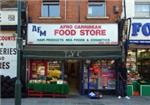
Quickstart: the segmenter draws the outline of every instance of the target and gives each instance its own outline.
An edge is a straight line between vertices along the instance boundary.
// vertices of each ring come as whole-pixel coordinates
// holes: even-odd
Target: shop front
[[[15,88],[14,86],[16,77],[17,73],[16,75],[17,69],[16,71],[17,67],[17,57],[16,40],[16,36],[13,35],[17,33],[15,31],[11,31],[1,30],[0,33],[0,76],[1,86],[0,84],[1,90],[1,98],[9,98],[14,97],[14,88]]]
[[[10,98],[14,97],[15,83],[16,78],[17,74],[17,55],[16,40],[16,36],[17,18],[17,10],[13,8],[4,8],[4,6],[2,2],[1,1],[0,18],[0,76],[1,86],[0,84],[1,90],[1,98]]]
[[[30,97],[37,94],[33,94],[40,91],[42,94],[39,93],[40,96],[45,95],[57,95],[66,96],[68,95],[86,94],[91,91],[106,90],[114,90],[115,92],[116,86],[116,79],[115,72],[116,74],[115,66],[116,60],[121,59],[122,57],[122,53],[121,48],[118,44],[118,29],[117,24],[58,24],[53,24],[49,25],[43,24],[28,24],[28,35],[27,46],[25,46],[23,51],[23,55],[26,65],[25,70],[26,68],[26,81],[28,89],[28,94]],[[108,29],[113,26],[115,29]]]
[[[16,68],[17,64],[16,60],[17,62],[16,46],[16,37],[12,34],[15,34],[15,31],[1,31],[0,34],[0,75],[13,77],[16,77]]]
[[[128,82],[129,86],[133,87],[133,90],[128,94],[133,95],[150,96],[150,77],[149,79],[150,71],[150,28],[149,19],[132,19],[131,31],[130,33],[129,42],[129,46],[127,60],[128,78]]]

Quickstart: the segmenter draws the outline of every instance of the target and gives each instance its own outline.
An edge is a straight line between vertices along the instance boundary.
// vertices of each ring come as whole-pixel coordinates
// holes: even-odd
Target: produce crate
[[[150,85],[142,85],[141,83],[140,88],[140,95],[143,96],[150,96]]]
[[[132,96],[133,94],[133,85],[131,84],[129,85],[127,85],[127,94],[128,96]]]
[[[68,84],[50,84],[36,83],[28,83],[27,88],[28,86],[28,96],[34,96],[41,97],[45,96],[60,97],[67,97],[67,96],[69,92],[69,88]]]
[[[28,89],[28,96],[31,97],[68,97],[68,94],[57,94],[45,92],[36,91],[34,90]]]
[[[43,92],[33,90],[29,89],[28,89],[27,93],[28,91],[28,96],[41,97],[43,97]]]

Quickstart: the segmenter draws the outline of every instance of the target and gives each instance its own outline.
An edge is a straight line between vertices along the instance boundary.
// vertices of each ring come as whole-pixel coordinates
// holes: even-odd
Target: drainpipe
[[[81,0],[77,0],[78,8],[78,21],[80,24],[80,8]]]
[[[126,0],[124,0],[124,19],[126,19]]]
[[[123,56],[122,61],[126,62],[126,56],[127,58],[126,54],[128,50],[127,49],[128,45],[127,44],[128,39],[127,38],[128,36],[124,34],[126,33],[123,31],[125,26],[126,24],[127,19],[126,18],[126,0],[123,0],[123,7],[124,11],[122,12],[124,12],[124,16],[122,20],[122,29],[123,27],[122,31],[124,32],[120,32],[122,33],[122,58]],[[125,38],[125,42],[124,39],[123,38]]]
[[[132,21],[131,18],[127,18],[126,9],[126,0],[124,0],[124,23],[125,25],[127,21],[128,27],[127,25],[128,29],[128,32],[126,34],[126,39],[124,45],[125,43],[124,47],[125,45],[124,49],[125,47],[124,51],[125,49],[125,63],[126,61],[128,52],[129,44],[129,38],[130,34],[131,26]]]
[[[67,16],[66,11],[67,5],[67,1],[65,0],[65,22],[66,20],[66,14]]]

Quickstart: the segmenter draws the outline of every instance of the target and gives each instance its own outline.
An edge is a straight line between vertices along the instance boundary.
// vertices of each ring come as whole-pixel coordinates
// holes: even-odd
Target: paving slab
[[[80,97],[68,98],[47,98],[49,97],[45,98],[22,98],[22,104],[20,105],[150,105],[150,96],[145,97],[143,96],[133,97],[132,96],[130,100],[124,99],[126,98],[118,99],[117,97],[113,96],[105,96],[101,99],[89,99],[88,97],[84,96],[78,96]],[[8,99],[3,99],[5,98],[1,99],[1,105],[14,105],[14,98]]]

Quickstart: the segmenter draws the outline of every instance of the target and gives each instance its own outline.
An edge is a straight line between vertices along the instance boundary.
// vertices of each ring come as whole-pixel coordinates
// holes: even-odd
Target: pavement
[[[52,98],[48,97],[40,98],[36,97],[38,98],[33,97],[35,98],[22,98],[21,102],[23,103],[20,105],[150,105],[150,96],[135,96],[131,97],[131,99],[129,100],[124,98],[120,99],[116,98],[118,97],[112,96],[105,96],[101,99],[91,99],[86,96],[80,96],[76,97],[60,98]],[[0,100],[1,101],[1,105],[14,105],[14,98],[8,99],[10,98],[4,98]]]

